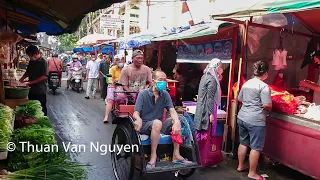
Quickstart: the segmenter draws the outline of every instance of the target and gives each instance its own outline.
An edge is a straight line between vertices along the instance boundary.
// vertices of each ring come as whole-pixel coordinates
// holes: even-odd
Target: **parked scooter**
[[[53,93],[53,95],[55,95],[57,90],[60,86],[59,80],[59,76],[58,72],[50,72],[49,77],[49,89],[51,89]]]
[[[80,88],[82,92],[84,90],[83,87],[83,80],[82,73],[80,69],[76,67],[74,67],[72,73],[73,73],[72,76],[70,84],[72,89],[78,92],[79,94],[80,90]]]

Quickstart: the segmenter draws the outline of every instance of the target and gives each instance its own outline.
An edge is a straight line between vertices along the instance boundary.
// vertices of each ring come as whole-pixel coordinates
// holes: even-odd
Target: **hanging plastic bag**
[[[283,74],[279,72],[278,72],[275,77],[273,82],[273,86],[277,87],[280,91],[285,91],[286,89],[286,83],[283,77]]]
[[[250,50],[251,54],[253,54],[257,52],[260,46],[260,42],[261,38],[267,34],[270,30],[263,28],[249,26],[248,31],[248,46]],[[287,25],[288,24],[287,19],[284,15],[280,14],[267,14],[269,15],[260,16],[253,18],[253,23],[260,24],[262,24],[277,27],[283,27]]]

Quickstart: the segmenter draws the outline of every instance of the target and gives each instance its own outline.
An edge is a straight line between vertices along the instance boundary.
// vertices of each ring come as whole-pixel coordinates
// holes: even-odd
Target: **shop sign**
[[[102,29],[106,29],[121,30],[121,23],[122,25],[121,17],[120,15],[108,14],[103,14],[100,18],[100,28]]]
[[[214,58],[218,58],[222,60],[229,60],[231,59],[232,49],[232,39],[227,39],[229,40],[214,41],[210,43],[193,44],[181,45],[178,48],[177,63],[208,63]]]

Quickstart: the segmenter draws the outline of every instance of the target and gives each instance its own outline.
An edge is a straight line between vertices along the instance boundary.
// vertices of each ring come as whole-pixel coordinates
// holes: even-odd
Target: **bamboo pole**
[[[231,61],[229,73],[228,93],[227,100],[226,118],[224,134],[224,151],[228,150],[227,149],[227,147],[228,131],[230,126],[232,127],[229,122],[230,117],[234,116],[233,115],[230,111],[231,107],[232,94],[232,90],[234,77],[234,73],[236,57],[237,40],[238,34],[238,27],[235,27],[233,30],[233,35],[232,50]],[[232,131],[233,133],[233,128]]]
[[[5,96],[4,87],[4,83],[2,73],[2,65],[0,62],[0,103],[5,104]]]
[[[158,59],[157,70],[161,70],[161,66],[162,54],[162,42],[159,42],[158,53]]]

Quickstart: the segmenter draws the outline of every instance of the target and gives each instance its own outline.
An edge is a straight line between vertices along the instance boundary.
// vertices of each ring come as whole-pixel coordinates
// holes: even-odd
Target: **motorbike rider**
[[[74,68],[78,67],[80,71],[83,68],[81,63],[78,60],[78,56],[77,54],[73,54],[72,57],[72,61],[68,63],[69,67],[69,68],[68,72],[69,70],[67,81],[67,85],[66,90],[68,90],[70,85],[71,85],[71,80],[74,69]]]
[[[51,73],[58,73],[59,77],[59,86],[61,86],[62,70],[62,61],[58,58],[58,54],[54,54],[51,56],[53,57],[48,60],[48,67],[49,77],[48,79],[50,80]]]
[[[107,90],[106,107],[105,111],[106,111],[104,120],[104,124],[108,122],[108,118],[111,111],[112,107],[114,103],[114,92],[116,89],[116,87],[114,83],[117,81],[119,81],[122,69],[124,66],[125,60],[118,56],[115,56],[115,59],[114,66],[111,67],[109,71],[109,74],[113,76],[109,78],[109,84]]]

